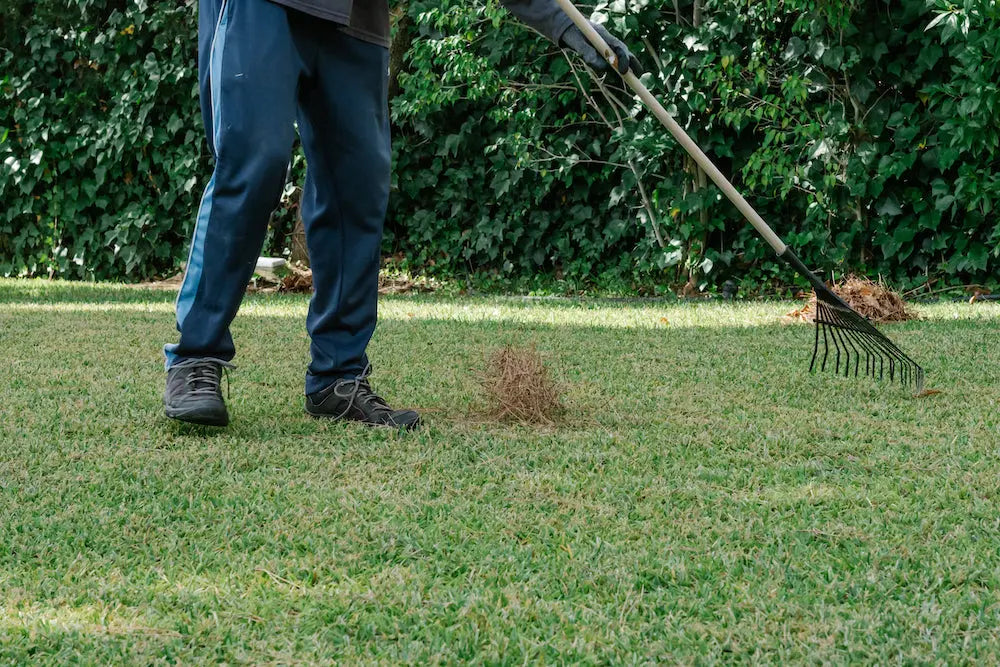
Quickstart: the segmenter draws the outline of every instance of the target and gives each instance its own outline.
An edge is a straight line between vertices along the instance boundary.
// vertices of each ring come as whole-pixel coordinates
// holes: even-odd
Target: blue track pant
[[[199,59],[202,110],[215,168],[200,205],[185,275],[177,303],[178,343],[165,346],[167,366],[190,358],[232,359],[236,350],[229,330],[261,250],[271,212],[276,207],[283,186],[297,122],[308,165],[301,208],[316,290],[307,317],[312,359],[306,378],[306,394],[322,390],[337,379],[356,376],[368,365],[365,350],[375,329],[380,246],[390,184],[390,152],[387,104],[388,49],[346,36],[333,24],[263,0],[200,0]]]

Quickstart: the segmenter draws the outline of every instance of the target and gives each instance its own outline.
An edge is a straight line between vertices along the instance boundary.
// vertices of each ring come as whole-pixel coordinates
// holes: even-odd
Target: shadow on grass
[[[380,296],[380,303],[389,306],[425,306],[424,312],[402,313],[391,307],[380,312],[380,320],[436,320],[460,323],[483,321],[511,321],[528,323],[532,320],[483,311],[487,307],[506,308],[511,313],[557,312],[587,318],[581,322],[567,322],[567,326],[601,329],[614,328],[654,328],[666,331],[682,328],[733,328],[786,326],[779,319],[780,314],[794,302],[782,301],[667,300],[663,299],[525,297],[480,295],[460,297],[415,293]],[[172,310],[177,290],[128,285],[115,285],[56,281],[0,279],[0,305],[9,305],[14,310],[44,311],[48,308],[58,312],[157,311]],[[281,306],[265,317],[280,318],[304,318],[310,294],[253,293],[247,295],[236,321],[261,314],[248,312],[258,307]],[[591,311],[612,310],[624,313],[655,313],[670,310],[683,316],[668,323],[657,316],[647,320],[618,323],[588,315]],[[890,330],[903,330],[921,323],[912,322],[885,325]],[[430,312],[443,304],[454,306],[454,312],[436,313]],[[156,307],[145,309],[144,304]]]
[[[159,303],[172,303],[176,300],[177,290],[153,289],[130,285],[116,285],[59,281],[0,279],[0,303],[134,303],[138,302]]]
[[[808,377],[814,335],[811,325],[782,325],[770,304],[695,303],[674,321],[661,323],[662,302],[626,304],[616,300],[560,301],[492,297],[463,299],[419,295],[385,297],[371,352],[377,368],[376,380],[396,395],[417,396],[424,409],[463,414],[469,406],[464,395],[478,389],[469,379],[491,350],[505,344],[534,344],[553,361],[564,380],[594,394],[586,409],[598,409],[610,385],[617,393],[657,391],[660,387],[738,396],[740,401],[780,401],[791,392],[806,392],[811,385],[846,395],[854,391],[870,396],[872,382],[859,378],[857,388]],[[78,388],[83,394],[100,395],[100,388],[84,389],[86,382],[118,377],[118,392],[131,387],[158,411],[162,380],[162,343],[176,339],[171,311],[174,292],[120,286],[32,281],[0,281],[0,314],[19,313],[1,324],[16,342],[5,349],[12,367],[0,377],[0,390],[6,374],[12,387],[48,382],[41,389]],[[307,295],[250,295],[233,328],[237,346],[241,392],[252,385],[254,412],[263,419],[272,401],[302,400],[288,389],[299,390],[309,355],[304,322]],[[886,327],[885,331],[926,368],[932,388],[979,386],[984,392],[995,391],[999,369],[991,359],[990,336],[996,336],[993,322],[982,319],[939,319]],[[177,436],[216,436],[218,429],[170,424]],[[94,309],[101,304],[135,305],[118,310]],[[671,314],[688,308],[670,305]],[[754,324],[740,317],[753,314]],[[702,325],[702,313],[713,322]]]

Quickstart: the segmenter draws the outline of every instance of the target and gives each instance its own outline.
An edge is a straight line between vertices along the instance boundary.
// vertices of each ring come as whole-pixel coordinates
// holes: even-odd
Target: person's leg
[[[302,210],[315,288],[306,325],[310,334],[312,359],[306,379],[307,395],[329,387],[337,379],[358,377],[368,365],[365,351],[376,326],[377,297],[381,239],[390,186],[390,145],[387,101],[388,49],[343,34],[338,30],[329,30],[327,36],[319,42],[315,76],[300,92],[299,129],[307,159],[308,173],[303,191]]]
[[[313,273],[314,293],[306,323],[311,337],[312,360],[306,378],[306,412],[315,417],[353,420],[376,426],[411,429],[420,425],[420,416],[412,410],[394,410],[373,391],[367,379],[369,368],[366,349],[376,326],[380,247],[390,185],[390,155],[387,98],[388,50],[356,39],[337,31],[314,35],[317,52],[315,75],[300,91],[299,129],[308,163],[308,174],[302,197],[302,211]]]
[[[168,367],[184,359],[210,357],[230,361],[235,351],[229,329],[252,273],[264,238],[269,217],[278,202],[293,141],[297,90],[302,64],[293,40],[285,9],[266,0],[201,0],[199,67],[203,84],[202,101],[216,164],[199,209],[185,275],[177,303],[177,325],[181,335],[179,343],[165,346]]]
[[[223,365],[232,359],[236,351],[228,328],[237,311],[260,251],[270,214],[278,202],[293,141],[298,82],[303,68],[285,9],[266,0],[200,0],[199,63],[203,113],[210,147],[217,162],[200,204],[184,278],[177,301],[177,324],[180,342],[164,346],[168,375],[165,402],[168,417],[222,426],[229,421],[217,382]]]

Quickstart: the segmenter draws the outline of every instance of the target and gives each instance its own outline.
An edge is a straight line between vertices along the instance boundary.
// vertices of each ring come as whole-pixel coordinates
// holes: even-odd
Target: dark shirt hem
[[[278,4],[305,12],[313,16],[323,19],[329,20],[344,26],[349,25],[351,15],[332,11],[322,6],[303,0],[271,0]]]
[[[374,44],[387,48],[390,46],[390,41],[384,35],[346,26],[344,26],[340,29],[346,34],[357,39]]]

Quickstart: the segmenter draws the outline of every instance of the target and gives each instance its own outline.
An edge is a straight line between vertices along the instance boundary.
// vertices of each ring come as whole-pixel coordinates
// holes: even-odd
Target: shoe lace
[[[347,415],[357,402],[366,407],[382,411],[391,411],[391,408],[384,399],[377,395],[371,387],[368,379],[372,371],[372,366],[370,362],[361,373],[352,380],[342,380],[333,386],[333,393],[337,397],[348,401],[347,407],[335,418],[341,418]]]
[[[190,388],[189,392],[191,396],[214,396],[220,389],[221,376],[224,374],[226,378],[227,398],[229,397],[230,384],[229,379],[229,370],[237,367],[226,361],[215,358],[200,358],[181,361],[172,367],[180,369],[187,368],[191,369],[185,379],[187,384]]]

